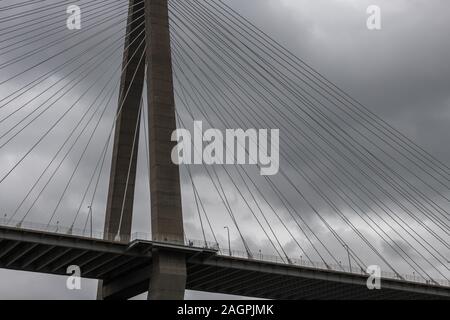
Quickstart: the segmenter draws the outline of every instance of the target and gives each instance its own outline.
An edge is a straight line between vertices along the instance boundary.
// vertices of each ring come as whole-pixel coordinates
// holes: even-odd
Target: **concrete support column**
[[[179,252],[169,251],[162,251],[159,249],[153,251],[153,259],[152,270],[148,295],[148,300],[183,300],[185,295],[186,279],[186,263],[184,254],[180,254]]]
[[[125,40],[125,48],[123,58],[123,67],[117,113],[122,105],[121,111],[116,121],[110,178],[104,230],[106,239],[113,240],[120,229],[120,240],[127,241],[130,235],[132,223],[133,204],[135,187],[136,167],[139,139],[137,133],[133,155],[132,152],[133,144],[142,96],[145,71],[144,59],[138,64],[145,48],[144,20],[143,13],[144,5],[135,0],[130,0],[130,7],[127,30],[128,36]],[[125,204],[123,201],[125,196]]]
[[[123,104],[121,113],[117,120],[115,136],[105,226],[106,238],[113,240],[120,229],[120,240],[127,241],[131,231],[137,151],[137,140],[134,154],[131,153],[141,98],[145,69],[144,64],[137,64],[145,46],[137,47],[144,38],[146,45],[145,60],[147,64],[147,96],[150,163],[151,214],[153,240],[180,243],[184,241],[179,169],[171,160],[171,151],[176,143],[171,141],[171,134],[176,128],[169,27],[167,0],[146,0],[137,6],[137,0],[130,0],[129,22],[134,21],[128,28],[128,32],[144,20],[135,20],[145,8],[145,35],[138,39],[136,37],[142,29],[135,32],[126,39],[125,46],[137,39],[129,49],[124,51],[124,66],[128,63],[122,76],[119,106]],[[149,299],[183,299],[186,283],[186,264],[184,254],[155,249],[150,270]],[[110,280],[109,285],[99,283],[98,298],[125,297],[132,292],[133,285],[130,276],[122,279]],[[127,186],[127,179],[130,163],[131,168]],[[122,206],[124,196],[126,200],[124,210]],[[129,61],[135,51],[135,57]],[[124,96],[129,89],[128,96]]]
[[[171,151],[177,142],[171,142],[172,132],[176,129],[175,108],[173,86],[172,67],[167,0],[146,0],[145,7],[146,22],[147,62],[147,80],[149,127],[150,161],[151,215],[153,240],[182,243],[184,238],[179,170],[178,166],[171,162]],[[184,255],[168,251],[154,250],[153,255],[152,272],[150,282],[148,299],[183,299],[186,282],[186,265]]]
[[[145,27],[143,13],[145,5],[137,0],[130,0],[127,25],[127,35],[125,39],[122,68],[123,70],[121,80],[117,113],[121,109],[116,121],[107,204],[104,229],[104,239],[113,240],[119,234],[121,241],[127,241],[130,237],[132,221],[138,147],[139,141],[137,134],[134,151],[132,155],[133,143],[142,95],[145,73],[145,58],[139,65],[139,60],[144,53],[145,45]],[[105,298],[103,282],[99,280],[96,299],[100,300]],[[123,207],[124,196],[126,201]],[[130,173],[128,178],[128,170]]]

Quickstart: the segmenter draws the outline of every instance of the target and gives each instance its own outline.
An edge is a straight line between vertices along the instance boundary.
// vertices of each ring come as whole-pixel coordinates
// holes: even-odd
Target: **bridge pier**
[[[146,45],[145,60],[147,67],[147,95],[150,171],[151,213],[152,235],[153,241],[183,243],[184,238],[179,169],[171,160],[171,151],[176,143],[171,141],[172,132],[176,129],[175,109],[168,11],[168,0],[144,0],[145,19],[145,41]],[[121,98],[130,85],[131,76],[137,71],[130,90],[122,108],[122,112],[118,119],[114,144],[111,177],[105,225],[105,234],[119,234],[121,239],[129,239],[131,230],[132,208],[136,170],[136,156],[130,153],[134,135],[128,132],[136,127],[137,115],[142,95],[143,77],[143,64],[130,63],[125,70],[121,85]],[[155,249],[152,254],[153,262],[149,268],[150,278],[148,299],[183,299],[186,285],[186,261],[184,253]],[[108,298],[111,287],[126,293],[131,284],[127,283],[127,279],[123,278],[106,285],[99,284],[99,298]],[[133,19],[139,7],[134,5],[136,0],[130,0],[129,18]],[[113,204],[121,204],[124,196],[126,201],[125,210]],[[125,44],[132,42],[139,31],[131,35]],[[128,172],[130,167],[132,171],[129,179],[124,179],[124,172]],[[128,50],[124,51],[124,66],[130,54]],[[123,298],[128,295],[117,294],[114,296]],[[137,145],[135,145],[135,153],[137,156]],[[141,54],[137,54],[137,62]],[[135,44],[141,43],[140,38]],[[122,97],[119,104],[123,101]]]
[[[153,249],[153,257],[152,270],[148,295],[148,300],[182,300],[184,299],[187,276],[185,256],[173,251],[164,251],[160,249]]]

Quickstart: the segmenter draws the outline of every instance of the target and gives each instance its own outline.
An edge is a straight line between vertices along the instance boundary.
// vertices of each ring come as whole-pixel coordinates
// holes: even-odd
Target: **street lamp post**
[[[349,264],[350,272],[352,272],[352,268],[351,263],[350,254],[348,245],[345,245],[345,247],[347,251],[348,256],[348,260]]]
[[[227,226],[225,226],[224,229],[227,229],[228,238],[228,242],[229,254],[231,257],[231,247],[230,238],[230,234],[229,227]]]
[[[88,216],[90,216],[90,238],[94,237],[93,236],[93,226],[91,206],[89,204],[88,208],[89,212],[88,210]]]

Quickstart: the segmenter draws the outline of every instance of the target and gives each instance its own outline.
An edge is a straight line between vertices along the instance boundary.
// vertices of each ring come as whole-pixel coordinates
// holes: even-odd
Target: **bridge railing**
[[[200,248],[217,251],[219,255],[236,257],[283,264],[289,264],[318,269],[338,271],[369,276],[365,271],[356,266],[350,266],[342,264],[326,264],[322,262],[311,261],[301,258],[282,258],[278,256],[264,254],[260,252],[248,254],[247,252],[242,251],[221,249],[217,243],[205,241],[189,239],[181,240],[163,236],[156,238],[149,233],[137,232],[127,236],[114,234],[110,234],[78,228],[72,228],[59,225],[48,225],[30,222],[21,222],[2,217],[0,220],[0,226],[35,231],[68,235],[104,240],[126,244],[136,240],[159,242],[172,244],[196,248]],[[434,284],[429,280],[417,275],[400,274],[400,276],[393,272],[381,271],[382,278],[395,279],[401,279],[412,282],[427,284]],[[437,284],[444,286],[450,287],[450,281],[442,279],[434,279]]]
[[[127,244],[133,241],[137,240],[157,242],[167,243],[189,247],[209,249],[218,251],[219,245],[213,242],[190,239],[179,240],[169,236],[159,236],[158,238],[154,237],[149,233],[139,232],[132,233],[131,235],[118,235],[115,233],[108,233],[77,228],[73,228],[59,225],[60,224],[50,225],[24,221],[17,221],[2,217],[0,220],[0,226],[40,232],[52,233],[68,235],[93,239],[105,240]]]
[[[74,228],[63,226],[58,223],[54,225],[50,225],[32,222],[12,220],[8,218],[2,217],[0,220],[0,226],[22,229],[33,231],[71,235],[82,237],[92,238],[99,239],[104,239],[105,234],[104,232],[94,231],[78,228]]]
[[[307,260],[302,258],[298,259],[296,258],[289,258],[289,259],[278,256],[264,254],[260,252],[256,253],[252,252],[249,256],[247,252],[235,250],[220,249],[218,253],[222,256],[229,256],[260,261],[277,263],[282,264],[290,264],[304,267],[327,270],[337,271],[366,276],[370,276],[367,272],[357,266],[352,266],[341,264],[332,264]],[[399,275],[393,272],[381,271],[381,278],[400,280],[411,282],[434,285],[432,284],[438,284],[443,286],[450,287],[450,281],[443,279],[434,279],[435,283],[430,280],[417,275],[401,274]]]
[[[219,250],[219,246],[217,243],[208,241],[189,239],[186,238],[182,240],[178,239],[168,236],[161,235],[157,237],[151,235],[150,233],[136,232],[131,235],[130,242],[138,240],[156,242],[165,243],[184,246],[188,247],[208,249],[212,250],[217,251]]]

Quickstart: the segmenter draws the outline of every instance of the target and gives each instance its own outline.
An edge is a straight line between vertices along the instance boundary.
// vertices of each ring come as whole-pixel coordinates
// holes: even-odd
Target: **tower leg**
[[[127,33],[134,31],[126,38],[123,62],[123,71],[121,80],[118,109],[122,107],[116,121],[111,168],[109,189],[107,202],[105,226],[105,239],[113,240],[118,233],[123,241],[128,240],[131,232],[132,216],[135,186],[136,168],[139,140],[139,131],[135,134],[141,102],[145,72],[145,60],[141,58],[145,48],[145,35],[143,31],[145,27],[143,14],[144,4],[135,5],[138,0],[130,0],[130,9],[128,21]],[[142,23],[142,27],[136,27]]]
[[[149,116],[150,169],[151,183],[151,215],[153,240],[183,243],[184,239],[183,220],[182,215],[179,170],[178,166],[172,163],[171,152],[176,143],[171,141],[172,132],[176,129],[175,106],[173,88],[172,68],[167,0],[146,0],[146,40],[148,44],[147,49],[147,84]],[[186,265],[184,255],[166,251],[157,250],[153,251],[153,263],[148,299],[183,299],[186,282]]]
[[[134,136],[139,115],[139,110],[141,102],[145,72],[145,60],[139,61],[145,49],[145,31],[144,4],[136,0],[129,0],[127,35],[123,57],[123,70],[120,87],[118,110],[122,106],[121,111],[116,120],[111,169],[105,221],[104,238],[110,240],[114,240],[118,234],[121,241],[127,241],[130,237],[132,223],[133,201],[134,197],[138,143],[138,134],[136,134],[135,148],[132,154]],[[103,283],[100,279],[98,286],[97,299],[103,299]],[[123,201],[125,196],[125,204]]]

